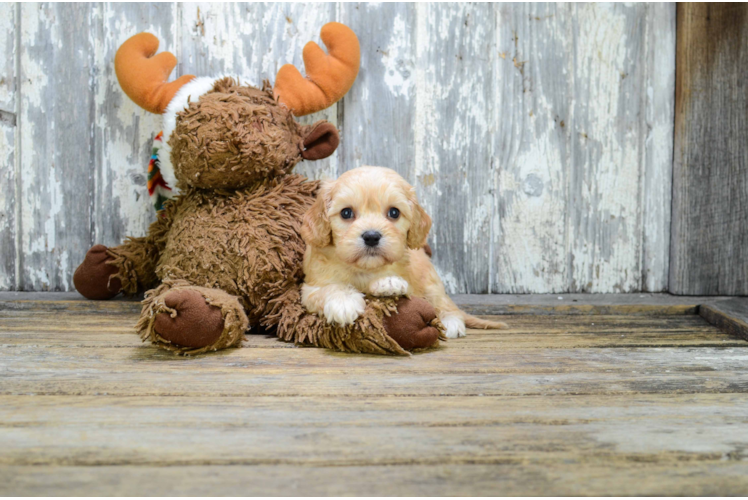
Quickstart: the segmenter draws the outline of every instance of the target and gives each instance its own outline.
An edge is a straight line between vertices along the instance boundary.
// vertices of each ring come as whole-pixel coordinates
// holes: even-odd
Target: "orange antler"
[[[274,95],[297,116],[306,115],[327,108],[342,98],[355,81],[360,65],[360,49],[358,40],[354,32],[345,25],[335,22],[331,22],[322,27],[321,38],[328,50],[329,56],[314,42],[307,43],[302,52],[307,76],[306,80],[292,64],[286,64],[278,71],[274,88]]]
[[[169,76],[177,63],[176,57],[169,52],[164,52],[154,56],[159,46],[159,41],[154,35],[147,33],[140,33],[130,38],[121,45],[115,56],[115,70],[119,83],[126,94],[139,106],[150,112],[160,114],[164,112],[169,103],[180,88],[195,77],[191,75],[185,75],[172,82],[167,82]]]

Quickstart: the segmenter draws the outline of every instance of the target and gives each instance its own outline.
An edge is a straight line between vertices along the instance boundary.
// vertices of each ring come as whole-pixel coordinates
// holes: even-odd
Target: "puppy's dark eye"
[[[352,219],[354,214],[352,209],[350,208],[344,208],[340,213],[341,217],[344,219]]]
[[[388,217],[392,219],[398,219],[400,215],[400,210],[394,207],[393,207],[391,208],[390,208],[388,213]]]

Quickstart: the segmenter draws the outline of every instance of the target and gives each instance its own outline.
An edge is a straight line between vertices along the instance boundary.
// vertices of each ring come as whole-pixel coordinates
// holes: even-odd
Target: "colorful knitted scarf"
[[[154,139],[151,158],[148,167],[148,175],[147,186],[151,202],[157,211],[162,210],[165,202],[174,197],[174,193],[163,178],[160,168],[160,163],[158,154],[163,145],[163,140],[162,138],[163,132],[159,132]]]

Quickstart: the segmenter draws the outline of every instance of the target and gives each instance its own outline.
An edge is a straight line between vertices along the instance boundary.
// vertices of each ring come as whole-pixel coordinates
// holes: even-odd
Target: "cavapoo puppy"
[[[304,216],[301,234],[307,245],[303,266],[305,281],[302,290],[302,303],[308,311],[323,315],[330,323],[351,324],[365,309],[364,293],[379,296],[413,295],[424,298],[434,307],[450,338],[465,336],[466,325],[472,328],[505,328],[506,324],[476,318],[461,311],[448,296],[424,248],[432,220],[419,204],[413,187],[392,169],[378,167],[362,167],[347,172],[336,180],[323,183],[314,204]]]

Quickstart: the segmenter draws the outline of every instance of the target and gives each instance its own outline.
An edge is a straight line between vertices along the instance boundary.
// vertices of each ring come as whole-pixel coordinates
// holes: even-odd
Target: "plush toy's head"
[[[164,116],[163,147],[158,153],[161,173],[168,186],[225,189],[243,188],[259,180],[286,174],[302,159],[316,160],[330,156],[339,145],[338,133],[334,126],[322,120],[310,126],[298,124],[293,117],[320,111],[338,101],[353,84],[359,69],[360,51],[357,38],[350,29],[340,23],[329,23],[321,30],[321,37],[329,51],[329,56],[313,41],[304,47],[304,59],[308,78],[304,78],[293,65],[284,65],[277,74],[274,89],[266,81],[262,89],[245,85],[230,77],[210,78],[187,75],[169,83],[165,82],[176,64],[176,58],[167,52],[154,55],[158,47],[157,37],[144,32],[129,39],[120,47],[115,58],[115,69],[122,88],[133,101],[145,109]]]
[[[332,154],[338,144],[338,131],[328,122],[319,122],[313,126],[302,126],[296,122],[290,110],[276,102],[271,90],[266,86],[262,89],[239,85],[234,79],[227,77],[214,82],[213,90],[190,102],[183,110],[176,113],[176,120],[168,140],[175,177],[178,183],[200,188],[220,188],[233,189],[245,187],[259,180],[287,174],[302,159],[320,159]]]

